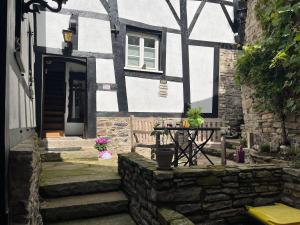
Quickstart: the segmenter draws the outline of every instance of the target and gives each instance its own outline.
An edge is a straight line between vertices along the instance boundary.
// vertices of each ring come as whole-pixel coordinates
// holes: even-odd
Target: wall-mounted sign
[[[159,91],[159,95],[160,97],[164,97],[166,98],[168,94],[168,90],[167,81],[165,80],[160,80]]]
[[[104,89],[102,90],[111,90],[111,88],[110,84],[103,84],[102,88]]]

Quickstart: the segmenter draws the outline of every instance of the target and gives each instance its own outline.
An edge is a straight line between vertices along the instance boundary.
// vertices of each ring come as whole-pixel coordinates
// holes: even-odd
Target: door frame
[[[44,94],[43,91],[44,87],[43,86],[44,75],[43,66],[44,58],[51,58],[60,59],[66,62],[72,62],[81,64],[86,66],[86,88],[87,92],[86,97],[87,98],[86,105],[86,119],[84,127],[84,134],[83,138],[87,139],[91,138],[95,138],[97,136],[96,119],[96,93],[97,89],[96,78],[96,57],[66,57],[62,55],[56,54],[47,54],[47,49],[41,52],[36,49],[35,54],[36,54],[35,73],[36,84],[35,89],[36,87],[36,93],[40,93],[40,96],[36,96],[36,100],[37,108],[36,106],[37,124],[37,128],[39,136],[42,137],[43,127],[42,128],[43,120],[42,116],[43,112],[43,103],[44,105],[43,98]]]

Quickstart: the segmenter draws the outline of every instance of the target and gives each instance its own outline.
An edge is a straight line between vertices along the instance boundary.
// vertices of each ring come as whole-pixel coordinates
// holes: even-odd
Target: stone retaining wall
[[[158,219],[161,225],[194,225],[194,223],[192,222],[187,218],[181,214],[173,210],[172,210],[165,208],[159,208],[158,211]]]
[[[282,201],[296,208],[300,209],[300,170],[298,169],[284,168],[283,171],[283,176],[284,186],[282,198]]]
[[[23,143],[19,144],[10,150],[9,167],[9,180],[10,178],[9,187],[9,206],[13,224],[32,225],[42,225],[42,219],[39,210],[39,178],[41,167],[41,163],[40,154],[38,150],[38,144],[37,137],[35,136],[24,141]]]
[[[256,206],[274,203],[280,200],[283,189],[282,174],[282,168],[270,164],[223,167],[218,166],[186,168],[178,168],[171,171],[160,171],[156,170],[156,163],[145,158],[135,153],[119,154],[119,173],[122,179],[122,184],[124,189],[129,196],[130,200],[130,210],[132,215],[139,225],[159,225],[157,212],[159,207],[168,207],[181,213],[193,222],[200,225],[215,224],[241,224],[245,219],[245,205],[252,205]]]

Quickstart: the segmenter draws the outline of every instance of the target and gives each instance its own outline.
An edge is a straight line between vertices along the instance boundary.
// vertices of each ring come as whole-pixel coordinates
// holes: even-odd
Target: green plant
[[[299,0],[275,0],[271,1],[267,0],[259,0],[256,6],[257,17],[262,26],[263,34],[262,40],[255,44],[245,46],[239,55],[236,65],[236,81],[240,84],[246,85],[253,89],[252,97],[254,101],[254,106],[256,110],[267,111],[272,112],[281,122],[281,144],[289,144],[285,123],[288,114],[295,112],[300,106],[300,25],[299,21],[300,15],[300,5]]]
[[[190,108],[187,113],[188,121],[190,125],[190,127],[195,128],[200,127],[204,122],[204,118],[202,116],[202,109],[200,108]]]
[[[263,143],[265,144],[261,144],[260,147],[260,152],[267,153],[269,153],[271,149],[269,144]]]

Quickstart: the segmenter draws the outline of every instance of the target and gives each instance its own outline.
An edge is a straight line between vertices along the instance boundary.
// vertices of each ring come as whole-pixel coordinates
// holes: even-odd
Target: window
[[[126,67],[129,68],[144,70],[151,70],[158,71],[159,69],[159,38],[158,36],[139,33],[127,33],[126,38]]]
[[[85,78],[85,74],[77,73],[70,73],[69,88],[69,107],[68,122],[84,122],[84,118],[85,112],[84,114],[85,106],[85,97],[86,97],[85,93],[86,87],[85,89],[86,83]]]

